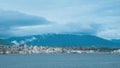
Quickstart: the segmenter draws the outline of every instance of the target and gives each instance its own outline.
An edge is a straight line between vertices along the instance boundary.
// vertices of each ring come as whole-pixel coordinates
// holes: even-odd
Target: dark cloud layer
[[[50,22],[48,21],[44,18],[30,15],[25,14],[17,12],[9,11],[0,11],[0,26],[5,26],[9,27],[14,26],[25,26],[32,25],[45,24]]]
[[[29,15],[23,13],[12,11],[8,11],[0,10],[0,36],[2,37],[11,35],[10,34],[10,30],[14,28],[14,27],[27,26],[39,25],[48,24],[51,22],[49,21],[44,18],[35,16]]]

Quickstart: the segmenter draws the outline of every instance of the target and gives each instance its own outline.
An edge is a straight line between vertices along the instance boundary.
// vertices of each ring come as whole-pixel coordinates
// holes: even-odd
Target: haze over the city
[[[59,34],[63,33],[72,34],[81,34],[94,35],[107,39],[120,39],[120,0],[0,0],[0,38],[4,38],[12,36],[19,36],[34,35],[50,33],[55,33]]]

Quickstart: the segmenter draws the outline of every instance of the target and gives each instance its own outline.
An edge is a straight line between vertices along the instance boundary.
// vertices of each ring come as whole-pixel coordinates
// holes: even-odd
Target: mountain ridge
[[[118,43],[113,42],[109,40],[104,39],[93,35],[81,35],[67,34],[46,34],[44,35],[35,35],[29,36],[17,37],[13,37],[6,39],[8,42],[16,41],[17,43],[21,44],[34,45],[32,46],[36,45],[41,46],[39,45],[44,46],[90,46],[105,47],[113,47],[115,48],[120,47],[120,44]]]

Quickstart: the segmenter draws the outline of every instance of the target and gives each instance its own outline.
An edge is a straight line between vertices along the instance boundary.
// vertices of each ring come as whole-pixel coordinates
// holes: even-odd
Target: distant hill
[[[10,43],[5,40],[1,39],[0,40],[0,45],[10,45]]]
[[[31,45],[36,45],[40,46],[38,45],[47,46],[89,46],[104,47],[116,47],[114,48],[120,47],[120,44],[118,43],[113,42],[109,40],[104,39],[96,36],[88,35],[79,35],[65,34],[48,34],[44,35],[37,35],[31,36],[17,37],[12,37],[6,40],[9,42],[13,42],[14,41],[16,43]]]
[[[120,43],[120,39],[112,39],[111,41],[115,43]]]

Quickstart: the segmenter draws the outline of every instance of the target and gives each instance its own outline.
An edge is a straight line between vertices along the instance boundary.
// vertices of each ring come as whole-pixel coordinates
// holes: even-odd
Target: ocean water
[[[0,55],[0,68],[120,68],[120,54],[30,54],[26,55],[20,54],[12,54],[8,55]]]

